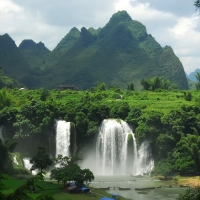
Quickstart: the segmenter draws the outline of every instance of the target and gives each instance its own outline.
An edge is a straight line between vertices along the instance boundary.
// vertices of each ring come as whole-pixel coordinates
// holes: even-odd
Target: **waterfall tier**
[[[0,126],[0,138],[2,141],[3,142],[4,142],[3,131],[4,131],[4,127],[2,126]]]
[[[58,120],[57,122],[56,120],[56,158],[60,153],[60,155],[65,156],[70,156],[70,137],[71,133],[70,128],[70,122],[67,122],[62,120]]]
[[[32,164],[30,162],[30,158],[23,158],[24,169],[25,168],[28,170],[30,170],[32,166]],[[32,170],[32,174],[35,175],[40,171],[36,169],[37,170]]]
[[[134,134],[132,130],[128,124],[122,120],[119,121],[114,119],[108,119],[103,121],[99,129],[99,133],[97,138],[96,149],[96,173],[103,175],[112,175],[119,174],[117,175],[127,174],[131,174],[135,175],[147,173],[148,170],[151,170],[153,165],[151,157],[151,153],[148,148],[149,146],[148,142],[145,142],[141,147],[139,151],[137,151],[137,146]],[[132,145],[128,149],[128,141],[130,135],[132,140]]]

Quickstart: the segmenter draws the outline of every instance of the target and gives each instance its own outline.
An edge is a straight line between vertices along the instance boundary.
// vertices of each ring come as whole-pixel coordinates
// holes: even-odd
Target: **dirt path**
[[[189,185],[193,187],[200,186],[200,176],[195,176],[193,177],[178,177],[178,184]]]

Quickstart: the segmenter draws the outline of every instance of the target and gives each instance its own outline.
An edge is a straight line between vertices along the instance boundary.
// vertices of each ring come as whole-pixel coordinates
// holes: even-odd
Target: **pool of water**
[[[128,199],[141,200],[154,200],[158,199],[167,200],[175,200],[178,196],[179,194],[184,192],[187,188],[181,188],[177,185],[176,187],[175,185],[170,188],[169,187],[170,182],[162,181],[154,179],[150,177],[144,177],[122,176],[96,176],[94,181],[90,184],[91,187],[98,188],[105,188],[110,187],[110,189],[106,191],[111,194],[113,193],[118,194]],[[139,190],[135,190],[135,188],[147,188],[149,187],[161,187],[159,188],[151,189]],[[130,190],[119,190],[119,186],[121,188],[130,188]]]

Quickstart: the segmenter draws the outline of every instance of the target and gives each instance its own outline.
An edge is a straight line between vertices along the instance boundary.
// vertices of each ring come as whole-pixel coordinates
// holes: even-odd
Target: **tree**
[[[156,173],[160,175],[163,175],[165,178],[166,180],[169,176],[171,179],[172,174],[174,173],[174,169],[172,164],[171,164],[169,160],[165,159],[161,160],[157,163],[157,164],[155,168]]]
[[[182,195],[181,193],[177,199],[178,200],[199,200],[200,198],[200,187],[198,186],[199,187],[191,188],[187,189]]]
[[[200,148],[199,150],[200,142],[200,136],[196,135],[187,134],[187,136],[183,136],[179,142],[177,143],[176,148],[177,149],[176,152],[175,157],[174,155],[176,161],[175,165],[176,165],[178,171],[182,174],[194,173],[199,171],[200,167]]]
[[[127,85],[127,90],[134,91],[134,84],[132,83],[128,84]]]
[[[197,80],[197,83],[195,85],[197,90],[200,90],[200,73],[198,71],[195,76]]]
[[[195,6],[198,10],[200,7],[200,0],[195,0],[194,3]]]
[[[2,183],[1,180],[2,177],[8,179],[9,179],[9,176],[5,174],[0,174],[0,199],[3,200],[34,200],[26,193],[29,192],[38,192],[38,190],[43,190],[41,186],[38,183],[39,178],[40,180],[41,174],[37,175],[36,176],[29,179],[21,186],[17,188],[14,192],[7,195],[3,194],[2,191],[5,187]],[[45,194],[41,194],[43,195],[38,196],[36,200],[54,200],[54,199],[51,195]]]
[[[51,172],[50,178],[58,181],[58,183],[62,181],[64,185],[65,186],[68,181],[74,181],[78,187],[82,187],[84,184],[84,182],[89,182],[92,180],[94,180],[94,176],[92,172],[88,169],[81,169],[77,162],[79,159],[80,158],[72,157],[73,158],[67,157],[63,157],[62,155],[57,155],[59,156],[55,160],[57,168],[56,166]]]
[[[156,76],[158,77],[154,77],[149,79],[142,79],[141,81],[141,85],[142,85],[144,90],[148,90],[155,91],[156,89],[160,89],[169,90],[170,86],[170,80],[167,79],[161,76],[162,77]]]
[[[31,164],[33,164],[31,168],[31,170],[34,170],[39,168],[40,170],[41,173],[42,171],[42,170],[47,168],[47,167],[52,165],[53,163],[54,162],[50,159],[49,155],[46,154],[46,152],[45,148],[41,147],[40,148],[39,146],[37,155],[33,157],[30,161]]]
[[[13,165],[12,167],[12,162],[10,157],[10,153],[12,153],[14,149],[17,145],[18,144],[17,142],[13,142],[7,139],[3,142],[0,138],[0,171],[8,173],[9,173],[11,169],[12,171]]]

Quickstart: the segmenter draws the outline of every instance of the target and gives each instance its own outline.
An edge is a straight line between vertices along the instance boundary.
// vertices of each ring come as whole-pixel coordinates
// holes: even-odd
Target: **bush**
[[[178,195],[180,196],[176,199],[179,200],[199,200],[200,198],[200,188],[199,186],[195,188],[190,188],[185,191],[185,193]]]

